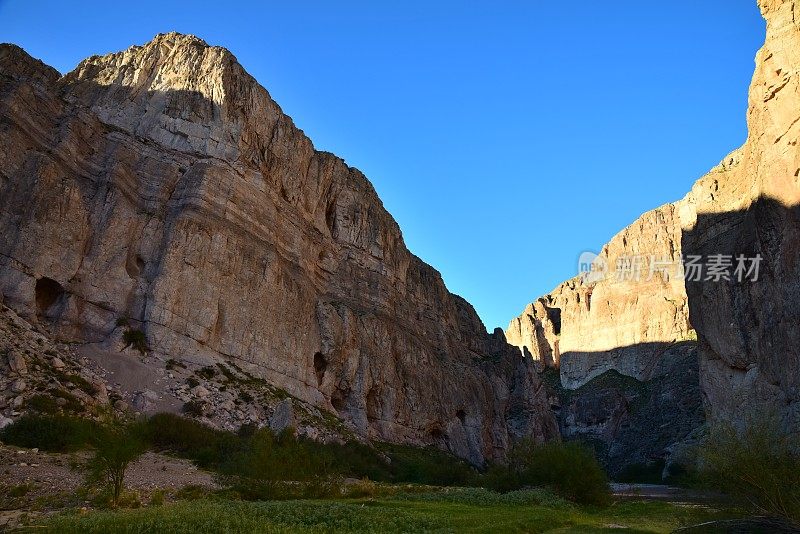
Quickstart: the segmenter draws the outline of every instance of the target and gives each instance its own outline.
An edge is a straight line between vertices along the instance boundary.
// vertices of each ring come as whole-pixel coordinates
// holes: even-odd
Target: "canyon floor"
[[[601,532],[605,531],[666,532],[701,524],[706,532],[716,522],[738,517],[737,512],[698,495],[654,486],[643,488],[633,485],[614,487],[615,501],[610,507],[600,508],[569,503],[543,490],[532,490],[501,495],[481,488],[447,488],[411,485],[372,485],[357,498],[290,501],[247,502],[232,498],[216,486],[211,473],[199,469],[186,460],[149,452],[132,466],[126,478],[131,508],[111,511],[95,507],[85,488],[80,466],[87,458],[85,453],[55,454],[17,447],[0,446],[0,467],[4,480],[0,498],[0,531],[109,532],[145,531],[150,532],[230,532],[411,531],[534,532]]]

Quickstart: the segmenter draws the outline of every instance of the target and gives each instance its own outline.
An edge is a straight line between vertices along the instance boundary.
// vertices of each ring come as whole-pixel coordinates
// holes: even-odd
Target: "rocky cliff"
[[[172,33],[116,54],[88,58],[63,77],[11,44],[0,48],[0,287],[5,304],[53,332],[61,340],[77,343],[101,363],[117,362],[122,339],[145,352],[148,365],[175,361],[184,366],[210,366],[224,361],[310,405],[341,418],[356,434],[370,439],[438,446],[477,463],[501,456],[515,437],[530,436],[540,440],[557,436],[558,430],[533,364],[505,342],[502,330],[489,335],[469,303],[449,293],[438,272],[406,250],[399,227],[385,209],[367,178],[332,154],[316,151],[311,142],[227,50],[210,46],[198,38]]]
[[[737,256],[761,257],[757,278],[686,281],[691,321],[697,331],[700,349],[701,381],[710,418],[740,421],[747,412],[772,413],[782,418],[786,427],[796,432],[800,427],[800,264],[800,154],[797,146],[800,135],[800,22],[797,3],[789,0],[760,0],[759,5],[767,23],[767,40],[756,56],[756,67],[750,88],[747,116],[748,138],[734,156],[697,182],[686,199],[692,203],[694,216],[684,227],[682,245],[685,253],[707,257],[720,254],[732,258],[735,266]]]
[[[742,423],[748,414],[780,416],[788,430],[800,430],[800,282],[800,152],[797,147],[800,130],[800,28],[796,2],[785,0],[759,0],[759,6],[767,24],[767,39],[756,58],[756,67],[749,93],[747,141],[696,183],[684,199],[647,213],[611,240],[598,255],[596,272],[569,280],[535,302],[509,324],[507,339],[540,361],[540,365],[560,367],[560,385],[568,389],[580,388],[594,378],[612,370],[648,383],[659,376],[653,370],[665,368],[664,358],[680,341],[697,339],[700,384],[707,417]],[[598,433],[589,424],[571,428],[569,422],[587,418],[586,414],[562,415],[562,431],[567,435]],[[627,402],[598,403],[602,420],[613,424],[614,416]],[[684,386],[691,388],[693,377],[687,376]],[[737,274],[742,257],[744,270]],[[608,433],[604,422],[600,433]]]
[[[512,320],[506,332],[509,342],[521,348],[544,366],[559,367],[563,386],[572,390],[611,369],[643,381],[650,378],[663,353],[671,344],[691,338],[693,334],[688,318],[689,309],[681,271],[681,214],[684,201],[663,206],[647,213],[615,236],[602,249],[593,263],[595,271],[568,280],[546,295],[529,304],[520,316]]]
[[[652,482],[673,473],[672,465],[685,463],[680,453],[704,421],[698,373],[698,354],[689,320],[689,311],[681,267],[681,215],[685,217],[686,203],[681,201],[650,211],[612,238],[593,261],[594,269],[563,283],[552,292],[529,304],[522,315],[512,320],[507,331],[507,340],[533,356],[550,380],[550,399],[564,438],[588,443],[613,478]]]

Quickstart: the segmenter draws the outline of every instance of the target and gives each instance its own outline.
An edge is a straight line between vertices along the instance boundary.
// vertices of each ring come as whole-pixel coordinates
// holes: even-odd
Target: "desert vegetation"
[[[724,422],[713,425],[705,442],[699,449],[700,481],[707,487],[720,490],[735,499],[739,505],[758,514],[781,518],[800,527],[800,438],[783,430],[778,418],[770,413],[745,417],[745,424],[738,428]]]
[[[671,504],[615,499],[609,491],[608,478],[594,458],[591,449],[577,443],[552,442],[542,445],[524,439],[515,445],[506,462],[477,469],[442,451],[383,444],[368,445],[356,442],[324,444],[296,436],[290,430],[276,435],[267,429],[244,426],[237,432],[221,431],[175,414],[161,414],[129,421],[111,418],[95,421],[64,415],[26,415],[0,432],[0,438],[5,444],[50,451],[82,454],[85,459],[74,466],[84,473],[87,488],[93,488],[93,512],[74,514],[69,507],[48,518],[31,522],[58,532],[97,532],[157,525],[159,531],[200,532],[223,528],[235,531],[314,530],[449,530],[469,527],[478,530],[541,530],[563,528],[590,531],[616,525],[651,532],[669,531],[680,526],[755,513],[797,521],[797,462],[791,438],[775,439],[774,428],[762,425],[742,434],[727,427],[715,428],[700,451],[704,468],[693,475],[695,483],[724,490],[736,500],[722,507],[703,506],[684,508]],[[212,473],[217,487],[190,486],[178,491],[156,490],[147,499],[125,489],[127,468],[146,450],[188,460]],[[21,484],[5,491],[4,500],[17,503],[31,488]]]

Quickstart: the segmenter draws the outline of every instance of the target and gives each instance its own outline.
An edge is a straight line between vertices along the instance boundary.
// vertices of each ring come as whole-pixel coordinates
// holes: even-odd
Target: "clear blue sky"
[[[210,43],[228,47],[320,148],[337,154],[369,176],[389,211],[397,218],[410,249],[442,272],[449,289],[472,302],[489,328],[504,326],[530,301],[576,273],[578,255],[585,250],[598,250],[610,237],[647,210],[682,197],[696,179],[744,141],[747,91],[755,53],[764,39],[764,24],[753,0],[683,0],[599,2],[595,0],[499,2],[195,2],[182,5],[163,1],[84,2],[0,0],[0,41],[13,42],[64,73],[84,57],[124,49],[170,30],[196,34]]]

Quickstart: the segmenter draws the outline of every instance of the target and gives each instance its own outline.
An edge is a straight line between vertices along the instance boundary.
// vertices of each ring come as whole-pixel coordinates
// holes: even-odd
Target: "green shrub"
[[[658,484],[662,483],[662,476],[665,465],[664,460],[658,460],[648,464],[642,463],[636,463],[628,465],[615,477],[615,481],[626,483],[641,483]]]
[[[29,409],[42,414],[54,414],[59,411],[59,407],[55,400],[51,396],[42,394],[37,394],[27,399],[26,405]]]
[[[396,482],[406,482],[430,485],[453,486],[475,485],[477,481],[475,469],[466,462],[452,455],[434,448],[422,448],[383,444],[382,449],[390,459],[390,479]]]
[[[165,366],[166,369],[171,371],[179,368],[184,369],[186,368],[185,364],[177,360],[171,358],[166,361]]]
[[[340,483],[332,469],[332,456],[305,440],[299,440],[287,432],[275,437],[268,428],[256,432],[244,441],[242,448],[234,453],[221,467],[221,481],[230,486],[246,500],[267,500],[293,498],[317,498],[341,496]]]
[[[206,366],[194,372],[203,379],[208,380],[213,379],[217,373],[216,369],[210,366]]]
[[[554,442],[538,445],[530,440],[521,440],[509,454],[508,465],[492,467],[486,475],[486,483],[498,491],[505,492],[520,488],[538,486],[549,488],[562,497],[582,504],[605,505],[611,502],[607,476],[590,450],[583,445],[573,442],[566,443]]]
[[[139,329],[135,329],[127,328],[123,333],[123,340],[125,344],[123,350],[130,347],[136,350],[142,355],[146,354],[149,350],[145,333]]]
[[[163,489],[158,489],[153,492],[150,497],[148,504],[148,506],[161,506],[165,503],[166,495],[166,491]]]
[[[29,448],[37,448],[50,452],[72,452],[87,447],[92,433],[97,425],[89,420],[57,415],[35,415],[31,414],[24,416],[0,431],[0,438],[4,443]]]
[[[144,439],[152,448],[158,451],[169,451],[182,457],[192,460],[201,467],[215,467],[226,461],[230,455],[241,447],[240,440],[232,433],[213,429],[193,420],[172,414],[160,413],[149,418],[145,424]]]
[[[182,408],[182,412],[185,414],[196,417],[202,417],[204,413],[203,406],[202,402],[197,401],[193,400],[185,403]]]
[[[207,487],[201,485],[192,484],[183,487],[176,492],[175,497],[180,500],[187,500],[191,501],[206,498],[210,493]]]
[[[784,518],[796,524],[800,523],[800,438],[786,433],[781,427],[779,420],[771,415],[747,417],[743,430],[738,431],[728,424],[722,423],[714,425],[699,452],[701,475],[709,485],[722,491],[759,513]]]

